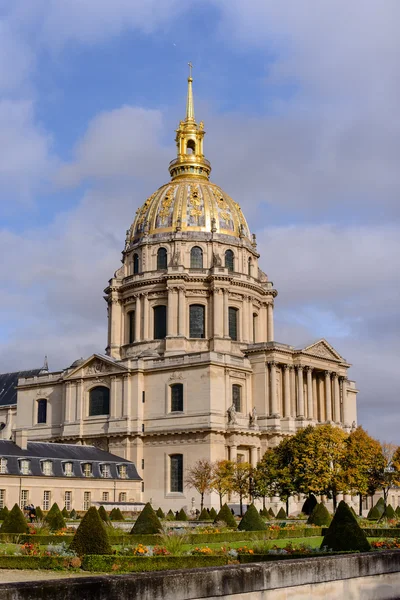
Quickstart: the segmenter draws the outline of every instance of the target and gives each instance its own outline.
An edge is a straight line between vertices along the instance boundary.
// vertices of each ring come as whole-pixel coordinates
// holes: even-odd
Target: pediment
[[[65,380],[86,377],[99,377],[105,375],[109,375],[125,373],[129,370],[126,367],[106,357],[95,354],[89,358],[70,372],[64,377]]]
[[[345,362],[345,359],[324,339],[322,339],[308,346],[302,350],[302,354],[303,353],[326,359],[338,361]]]

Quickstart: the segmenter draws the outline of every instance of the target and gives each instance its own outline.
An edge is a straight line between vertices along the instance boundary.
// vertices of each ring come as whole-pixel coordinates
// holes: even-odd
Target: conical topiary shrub
[[[66,527],[66,524],[63,516],[57,504],[58,503],[54,503],[45,518],[46,523],[48,524],[51,531],[57,531]]]
[[[0,531],[2,533],[27,533],[28,529],[27,522],[21,510],[16,503],[11,510],[5,518],[1,526]]]
[[[69,513],[65,506],[64,507],[61,512],[61,513],[64,518],[64,519],[69,518]]]
[[[304,503],[303,504],[301,511],[302,513],[308,516],[311,515],[311,514],[315,507],[318,503],[316,498],[314,494],[310,494],[306,499]]]
[[[271,518],[273,519],[275,518],[275,514],[271,506],[268,510],[268,512]]]
[[[38,505],[35,510],[36,510],[36,518],[39,522],[40,521],[44,520],[44,514],[42,510]]]
[[[379,498],[375,506],[379,511],[381,516],[383,514],[385,507],[385,503],[383,497]]]
[[[76,513],[75,509],[72,509],[69,516],[72,519],[76,519],[77,517],[77,511]]]
[[[269,520],[271,518],[268,510],[267,510],[265,506],[261,511],[261,516],[265,519]]]
[[[217,516],[217,512],[214,507],[212,507],[209,512],[209,513],[211,520],[215,520]]]
[[[237,524],[235,519],[231,512],[231,511],[226,503],[222,506],[216,517],[214,523],[222,522],[226,523],[227,526],[231,528],[236,528]]]
[[[276,516],[276,519],[286,519],[287,517],[285,509],[282,507],[281,507],[278,512]]]
[[[156,512],[156,516],[157,515],[159,519],[165,519],[165,515],[162,509],[160,508],[162,507],[159,507]]]
[[[400,506],[397,506],[395,510],[396,516],[399,517],[400,517]]]
[[[150,503],[147,503],[138,517],[130,532],[132,534],[157,534],[163,528],[157,516]]]
[[[108,514],[103,505],[101,505],[98,510],[98,513],[101,519],[104,523],[108,523],[110,522],[110,518]]]
[[[109,517],[111,521],[124,521],[124,517],[123,517],[122,513],[118,507],[117,508],[113,508],[110,513]]]
[[[245,514],[241,520],[238,526],[238,530],[245,531],[260,531],[265,530],[266,526],[262,518],[259,514],[257,510],[254,506],[254,504],[250,504]]]
[[[70,549],[76,552],[80,556],[89,554],[96,555],[112,554],[112,550],[104,523],[101,519],[96,508],[92,506],[86,513],[78,527],[73,539],[70,545]]]
[[[9,513],[7,506],[4,506],[4,507],[0,509],[0,520],[3,521]]]
[[[323,526],[329,526],[331,522],[332,518],[327,509],[325,505],[321,502],[315,506],[312,512],[307,521],[307,524],[311,524],[322,527]]]
[[[386,509],[383,514],[383,517],[387,519],[393,519],[396,517],[396,513],[390,503],[389,505],[387,505]]]
[[[211,521],[212,519],[212,518],[209,512],[208,512],[206,508],[203,508],[198,518],[199,521]]]
[[[381,513],[380,512],[376,505],[369,510],[367,517],[368,520],[377,520],[381,517]]]
[[[175,520],[175,515],[171,508],[167,513],[166,518],[166,519],[170,521]]]
[[[363,530],[362,530],[347,504],[342,500],[339,504],[331,523],[324,537],[321,548],[326,547],[331,550],[336,551],[356,551],[365,552],[371,550],[371,547]]]
[[[187,515],[183,508],[182,508],[178,513],[176,517],[176,521],[187,521],[188,519]]]

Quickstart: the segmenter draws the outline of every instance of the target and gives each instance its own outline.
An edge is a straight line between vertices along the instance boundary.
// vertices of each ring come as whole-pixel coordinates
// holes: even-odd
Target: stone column
[[[276,390],[276,362],[269,362],[270,370],[270,386],[271,408],[271,416],[276,417],[274,416],[279,416],[278,401]]]
[[[140,294],[137,294],[136,298],[135,315],[135,341],[137,342],[141,341],[142,337],[141,336],[141,299]]]
[[[290,380],[291,402],[291,416],[294,417],[297,415],[297,406],[296,402],[297,398],[296,387],[296,372],[295,367],[291,365],[289,368],[290,370]]]
[[[128,375],[124,375],[123,382],[123,416],[128,418],[131,417],[131,396],[130,391],[131,393],[130,379],[129,381],[130,376]]]
[[[257,465],[257,448],[255,447],[250,447],[250,463],[254,469]]]
[[[274,332],[273,311],[273,304],[269,303],[267,306],[267,341],[273,341],[274,339]]]
[[[246,302],[243,302],[244,322],[243,320],[244,330],[244,340],[252,344],[252,328],[253,330],[252,323],[252,313],[251,306],[252,308],[251,300],[251,296],[246,296]]]
[[[340,393],[342,405],[342,416],[343,424],[348,427],[350,427],[350,419],[348,413],[347,390],[346,388],[347,380],[345,377],[341,376],[340,378],[339,376],[340,388]]]
[[[332,413],[331,390],[331,374],[329,371],[325,371],[325,417],[327,422],[331,422],[332,420]]]
[[[287,417],[286,418],[291,416],[290,395],[290,372],[289,365],[285,364],[283,368],[284,370],[284,417]]]
[[[223,292],[224,296],[223,297],[223,311],[224,333],[224,337],[228,338],[229,336],[229,314],[228,310],[229,306],[228,307],[229,301],[229,293],[227,289],[224,289]]]
[[[320,417],[320,412],[318,404],[317,382],[317,379],[315,375],[312,379],[313,394],[314,420],[317,421],[321,420]]]
[[[298,365],[297,370],[298,398],[297,417],[300,418],[304,418],[304,397],[303,374],[303,367]]]
[[[143,294],[143,339],[145,340],[149,340],[149,308],[148,293],[146,292],[144,293]]]
[[[177,318],[175,302],[176,298],[176,292],[175,288],[168,288],[168,297],[167,320],[167,336],[169,337],[176,336],[176,326]]]
[[[65,393],[65,401],[64,414],[64,418],[65,422],[70,422],[71,420],[71,416],[72,390],[72,386],[71,382],[66,382]]]
[[[334,421],[337,423],[341,423],[340,396],[339,381],[337,373],[333,373],[333,380],[334,402]]]
[[[223,321],[221,321],[221,289],[219,288],[214,288],[213,291],[213,336],[219,338],[223,337]]]
[[[236,462],[237,460],[237,446],[235,445],[231,445],[230,448],[230,459],[232,462]]]
[[[312,419],[314,418],[313,411],[313,398],[312,375],[312,368],[308,366],[307,368],[306,366],[307,380],[307,413],[308,419]]]
[[[117,416],[117,391],[116,378],[115,376],[111,376],[110,381],[111,381],[110,390],[110,418],[116,418]]]
[[[186,334],[185,318],[186,316],[186,303],[185,288],[182,286],[178,288],[178,294],[179,314],[178,335],[184,337]]]
[[[270,416],[272,412],[270,398],[270,380],[269,363],[265,361],[265,380],[264,378],[265,386],[265,414]]]

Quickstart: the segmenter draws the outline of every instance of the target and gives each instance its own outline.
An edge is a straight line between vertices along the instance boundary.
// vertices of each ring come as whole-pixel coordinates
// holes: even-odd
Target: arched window
[[[232,387],[232,403],[234,406],[236,410],[236,412],[242,412],[241,391],[241,386],[237,384],[233,384]]]
[[[191,249],[190,258],[190,267],[194,269],[202,269],[203,267],[203,252],[201,248],[197,246],[195,246]]]
[[[225,268],[229,269],[228,270],[228,271],[233,272],[234,270],[234,254],[232,250],[228,249],[225,253]]]
[[[166,336],[167,330],[166,332],[167,320],[167,308],[164,304],[159,306],[155,306],[153,310],[154,320],[154,339],[164,339]]]
[[[110,396],[110,392],[108,388],[104,386],[96,386],[90,390],[89,395],[89,416],[108,415],[109,413]]]
[[[170,456],[170,492],[183,492],[183,454],[174,454]]]
[[[232,340],[237,341],[238,339],[238,309],[233,307],[229,307],[228,310],[229,332],[229,336]]]
[[[138,274],[139,272],[139,257],[137,253],[136,252],[133,256],[133,274]]]
[[[166,270],[167,268],[167,250],[164,248],[159,248],[157,254],[157,270]]]
[[[189,338],[205,338],[205,309],[204,305],[192,304],[189,308]]]
[[[135,342],[135,311],[130,311],[128,314],[128,343],[131,344]]]
[[[187,143],[187,147],[186,154],[195,154],[196,145],[194,140],[190,139]]]
[[[171,392],[171,412],[183,412],[183,384],[178,383],[170,386]]]
[[[252,260],[249,256],[248,263],[248,276],[251,276],[252,274]]]
[[[37,423],[39,424],[43,424],[47,422],[47,400],[45,399],[39,399],[37,402]]]

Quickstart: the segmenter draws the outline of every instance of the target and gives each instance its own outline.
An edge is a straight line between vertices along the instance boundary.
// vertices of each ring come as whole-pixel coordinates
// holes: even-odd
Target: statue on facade
[[[236,415],[237,415],[235,406],[233,403],[228,409],[227,411],[228,415],[228,424],[231,425],[236,425],[237,423]]]
[[[213,255],[213,266],[217,267],[221,267],[222,266],[222,262],[221,258],[219,254],[214,252]]]
[[[255,407],[254,406],[252,410],[249,414],[249,422],[250,428],[256,429],[258,427],[257,422],[258,417],[257,412]]]

